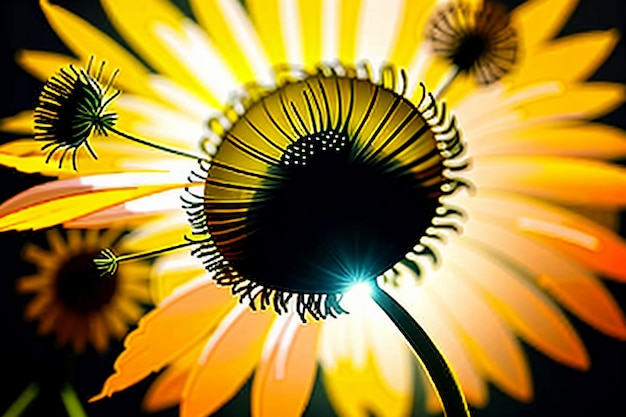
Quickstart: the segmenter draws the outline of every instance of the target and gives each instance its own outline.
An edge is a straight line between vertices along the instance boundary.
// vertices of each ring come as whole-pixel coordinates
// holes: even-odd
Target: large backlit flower
[[[584,370],[590,361],[563,308],[610,336],[626,339],[626,327],[621,311],[598,277],[626,281],[626,273],[619,263],[626,246],[614,232],[566,208],[579,206],[616,210],[626,203],[626,171],[609,161],[626,153],[624,132],[588,121],[617,107],[624,99],[623,85],[584,81],[604,60],[618,39],[614,31],[594,32],[553,39],[576,4],[570,0],[532,0],[488,25],[489,10],[476,1],[455,12],[444,12],[433,2],[339,1],[247,1],[247,11],[234,1],[190,1],[195,21],[164,1],[102,1],[113,26],[155,73],[104,34],[64,9],[42,2],[48,21],[79,59],[43,52],[25,52],[18,58],[25,68],[48,82],[52,97],[42,98],[34,115],[28,111],[4,122],[5,129],[32,133],[34,120],[40,120],[39,138],[52,144],[42,152],[42,141],[25,139],[0,146],[0,162],[24,171],[56,176],[60,179],[26,191],[0,206],[1,230],[22,230],[62,223],[67,227],[98,227],[122,220],[145,223],[130,240],[129,251],[159,250],[194,232],[200,243],[186,242],[216,279],[199,278],[198,261],[184,252],[161,257],[157,274],[183,286],[172,292],[133,332],[100,396],[110,395],[165,367],[146,399],[149,409],[180,403],[182,416],[206,416],[229,401],[255,369],[252,393],[253,415],[299,415],[307,404],[319,360],[331,402],[344,415],[361,415],[368,410],[391,416],[407,414],[413,390],[411,356],[399,334],[368,298],[348,293],[334,278],[340,270],[356,283],[379,272],[378,284],[424,326],[449,361],[471,406],[486,404],[488,381],[520,401],[532,398],[530,371],[518,337],[560,362]],[[231,298],[232,291],[265,311],[255,312]],[[107,254],[102,260],[113,269],[126,255]],[[309,258],[327,268],[316,273],[302,264]],[[453,25],[446,38],[442,33],[440,18]],[[108,63],[87,65],[94,54]],[[320,318],[339,315],[301,325],[300,318]],[[68,104],[81,105],[62,113],[57,110]],[[432,390],[428,404],[438,406]],[[454,160],[466,154],[468,164]]]

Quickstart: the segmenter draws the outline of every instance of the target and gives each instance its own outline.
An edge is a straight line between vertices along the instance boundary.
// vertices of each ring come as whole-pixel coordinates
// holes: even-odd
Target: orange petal
[[[598,161],[569,158],[534,156],[532,158],[524,156],[481,156],[473,158],[473,167],[464,176],[472,180],[478,188],[510,191],[575,205],[580,205],[618,207],[626,205],[626,169],[620,166]]]
[[[476,355],[477,365],[484,370],[486,376],[505,392],[518,400],[527,401],[532,397],[532,388],[529,368],[522,349],[515,337],[504,324],[484,302],[474,289],[461,279],[450,263],[446,263],[438,273],[437,277],[425,283],[432,291],[432,295],[450,315],[453,321],[457,323],[461,334],[467,348]]]
[[[620,236],[611,230],[585,217],[565,209],[533,199],[514,194],[481,190],[476,198],[465,198],[455,201],[463,207],[500,218],[504,212],[510,223],[511,227],[542,244],[557,250],[564,255],[574,259],[581,264],[610,278],[626,282],[626,267],[622,261],[626,256],[626,241]]]
[[[567,364],[571,362],[570,352],[579,351],[581,343],[575,330],[561,311],[547,295],[496,257],[476,246],[466,239],[461,239],[458,245],[449,245],[446,249],[450,251],[450,262],[457,266],[457,273],[466,278],[482,294],[486,303],[521,337],[554,360]]]
[[[134,384],[150,374],[159,370],[190,348],[202,341],[221,319],[225,313],[235,302],[228,290],[217,288],[215,284],[206,280],[197,280],[175,293],[158,307],[147,314],[139,321],[138,328],[129,335],[124,343],[125,349],[115,362],[115,373],[107,379],[101,392],[89,401],[93,401],[109,396]]]
[[[246,381],[259,361],[265,337],[276,314],[265,311],[253,312],[247,305],[238,304],[221,322],[207,343],[197,366],[193,368],[184,390],[180,409],[181,417],[203,417],[211,414],[221,407],[232,398]]]
[[[196,365],[204,349],[204,343],[198,343],[180,356],[173,362],[161,373],[156,378],[147,391],[142,404],[147,411],[153,412],[177,405],[181,401],[185,385],[191,371]]]
[[[488,132],[471,135],[471,153],[476,156],[491,155],[513,155],[518,154],[575,157],[584,157],[596,159],[616,159],[626,156],[626,131],[598,123],[550,123],[530,126],[524,125],[506,131],[506,140],[499,134]]]
[[[190,369],[168,368],[163,371],[150,386],[147,390],[142,403],[142,407],[149,412],[157,412],[177,405],[181,400],[183,390],[190,373]]]
[[[495,217],[473,213],[472,222],[466,225],[466,236],[485,243],[499,256],[514,261],[534,277],[539,285],[552,295],[565,307],[598,330],[622,337],[626,334],[624,319],[614,300],[595,277],[574,262],[520,234],[513,231]],[[576,351],[572,352],[571,365],[586,368],[589,363],[582,344]],[[506,254],[499,251],[501,247],[506,247]],[[585,291],[589,291],[589,296],[585,295]]]
[[[457,377],[463,391],[469,404],[479,407],[485,405],[488,400],[488,388],[471,356],[468,348],[460,334],[451,316],[446,312],[441,304],[435,301],[435,296],[430,288],[424,285],[418,286],[412,283],[403,283],[397,291],[391,293],[424,328],[427,333],[441,350],[448,361],[451,368]],[[409,277],[414,273],[405,266],[401,271],[401,276]],[[413,280],[418,277],[413,276]],[[428,379],[428,384],[432,384]]]
[[[316,356],[319,327],[316,323],[303,325],[295,315],[280,317],[275,323],[268,335],[261,362],[254,376],[251,395],[252,409],[252,416],[257,417],[291,416],[296,417],[301,416],[308,402],[313,387],[317,367]]]

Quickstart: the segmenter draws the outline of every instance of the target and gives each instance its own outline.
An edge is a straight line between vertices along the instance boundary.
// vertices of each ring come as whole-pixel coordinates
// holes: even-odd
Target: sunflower
[[[39,321],[38,331],[40,335],[54,334],[60,348],[68,345],[77,353],[81,353],[89,343],[97,352],[104,353],[108,348],[110,338],[121,339],[132,325],[136,323],[144,312],[144,306],[150,302],[148,282],[149,270],[147,265],[141,262],[124,265],[108,277],[103,278],[93,263],[93,258],[103,249],[111,246],[124,247],[120,241],[123,231],[119,229],[99,230],[95,229],[82,231],[78,229],[67,230],[67,241],[56,228],[46,232],[50,250],[46,250],[30,242],[23,249],[23,258],[36,266],[37,273],[19,278],[17,285],[17,293],[32,295],[32,300],[27,304],[24,314],[25,319]]]
[[[103,249],[111,246],[123,249],[123,229],[89,230],[72,229],[67,231],[65,238],[59,229],[54,228],[46,231],[49,250],[29,241],[22,249],[23,259],[37,267],[34,274],[20,277],[17,281],[17,292],[30,298],[24,309],[24,320],[38,322],[37,331],[39,336],[55,336],[58,353],[69,350],[66,360],[52,366],[58,370],[58,375],[42,375],[34,380],[3,415],[16,417],[39,396],[40,392],[51,388],[50,384],[57,388],[68,415],[74,417],[84,416],[85,412],[74,389],[71,375],[75,366],[74,360],[90,346],[101,356],[108,352],[111,338],[121,340],[144,312],[151,301],[148,282],[149,269],[145,261],[121,266],[115,273],[103,277],[93,263],[93,257]]]
[[[150,409],[179,403],[182,416],[207,416],[229,401],[254,371],[251,408],[254,415],[300,415],[307,404],[319,361],[329,398],[341,414],[406,415],[413,391],[412,358],[401,335],[376,306],[384,296],[387,310],[399,305],[406,321],[417,320],[447,360],[469,404],[479,408],[488,402],[487,382],[522,402],[533,398],[530,370],[520,340],[528,343],[555,360],[578,369],[589,368],[589,357],[566,312],[573,314],[605,334],[624,340],[626,328],[622,312],[599,278],[626,280],[621,260],[625,242],[615,232],[580,214],[580,207],[616,211],[626,202],[625,169],[610,161],[625,154],[624,132],[591,120],[616,108],[624,99],[623,85],[585,81],[604,61],[618,40],[613,29],[554,38],[575,6],[572,0],[531,0],[508,13],[479,1],[466,3],[347,1],[335,2],[247,1],[245,8],[235,1],[190,2],[193,19],[164,1],[102,1],[103,8],[134,54],[77,16],[45,1],[41,3],[49,22],[77,58],[38,51],[23,52],[17,59],[26,69],[47,82],[36,109],[4,121],[4,129],[36,135],[0,146],[0,163],[24,171],[56,176],[60,179],[26,191],[0,206],[0,230],[23,230],[61,223],[67,227],[97,227],[128,219],[140,225],[127,249],[148,255],[164,253],[155,272],[172,280],[156,289],[167,296],[126,340],[126,347],[98,398],[109,396],[164,368],[145,400]],[[135,256],[106,253],[97,259],[107,272]],[[438,408],[437,393],[426,383],[430,409]],[[351,285],[373,292],[371,299]],[[193,246],[192,255],[177,250]]]

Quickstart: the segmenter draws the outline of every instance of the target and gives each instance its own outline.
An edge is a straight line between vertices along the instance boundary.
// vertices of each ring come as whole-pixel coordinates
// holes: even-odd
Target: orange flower
[[[49,251],[30,243],[25,246],[23,254],[24,259],[37,265],[37,273],[19,278],[17,285],[18,293],[34,295],[26,307],[24,315],[27,320],[39,321],[38,332],[42,335],[54,334],[60,346],[70,345],[78,354],[90,343],[100,354],[108,349],[110,337],[121,339],[144,312],[144,306],[150,302],[148,281],[149,273],[148,265],[140,262],[121,266],[116,273],[109,277],[101,277],[91,259],[103,248],[114,246],[124,249],[123,240],[119,241],[123,230],[113,229],[106,231],[88,230],[83,233],[76,229],[67,230],[67,242],[56,228],[46,232],[50,247]]]

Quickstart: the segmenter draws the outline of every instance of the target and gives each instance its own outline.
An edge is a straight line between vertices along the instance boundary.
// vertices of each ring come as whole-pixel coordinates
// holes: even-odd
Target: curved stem
[[[205,157],[197,155],[173,148],[153,143],[147,140],[135,137],[131,135],[121,131],[111,126],[107,126],[106,128],[113,133],[124,138],[143,145],[159,150],[176,155],[194,159],[198,160],[203,160],[208,162],[208,159]]]
[[[444,414],[448,417],[466,417],[470,415],[465,398],[452,371],[443,355],[425,331],[411,315],[394,299],[375,283],[372,287],[371,297],[393,322],[401,332],[423,366],[432,382],[443,406]]]

